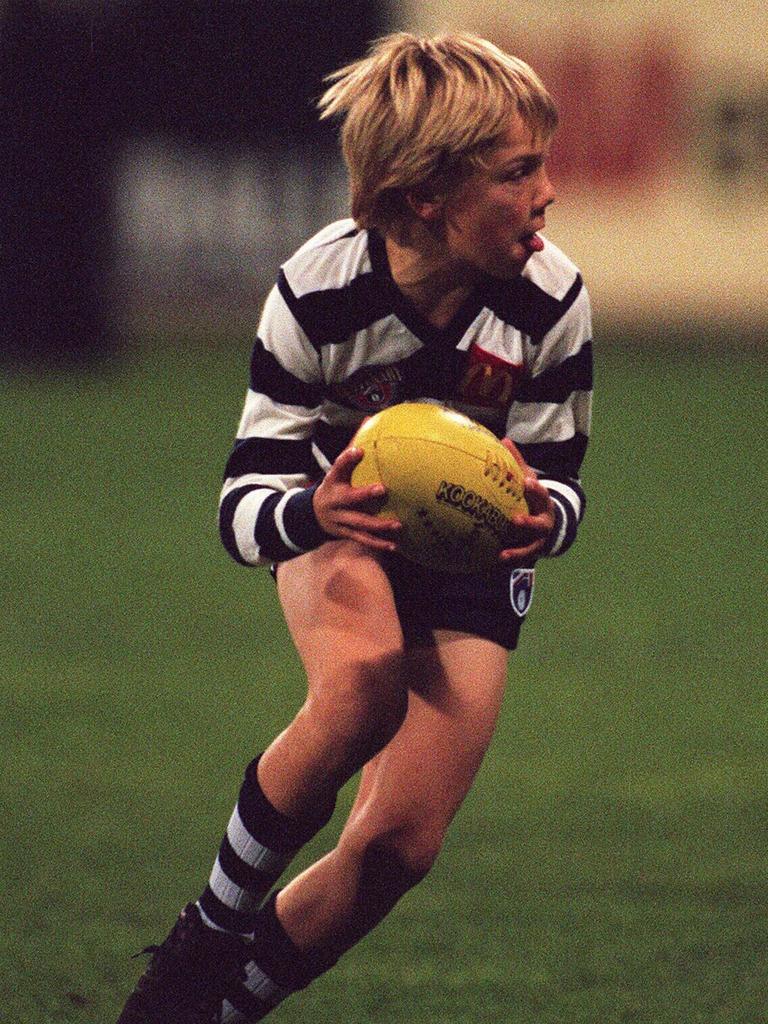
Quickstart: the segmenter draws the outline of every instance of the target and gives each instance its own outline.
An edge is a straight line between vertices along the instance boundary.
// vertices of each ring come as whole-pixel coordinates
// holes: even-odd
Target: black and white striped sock
[[[248,936],[253,932],[259,908],[272,887],[299,849],[327,823],[334,809],[328,807],[311,821],[297,822],[278,812],[269,802],[260,787],[257,775],[258,757],[247,768],[237,802],[221,844],[208,884],[197,904],[204,922],[211,928]]]
[[[257,917],[251,948],[251,958],[247,964],[245,979],[233,985],[227,992],[221,1008],[220,1024],[253,1024],[266,1016],[291,993],[304,988],[313,980],[333,966],[339,957],[312,955],[303,952],[296,947],[283,928],[276,915],[276,901],[278,893],[274,893],[264,905]]]

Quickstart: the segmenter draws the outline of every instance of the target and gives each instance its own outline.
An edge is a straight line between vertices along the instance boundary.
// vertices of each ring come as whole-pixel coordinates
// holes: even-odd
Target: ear
[[[405,196],[407,205],[417,218],[426,222],[431,223],[439,219],[442,213],[444,202],[444,196],[429,192],[425,189],[406,191]]]

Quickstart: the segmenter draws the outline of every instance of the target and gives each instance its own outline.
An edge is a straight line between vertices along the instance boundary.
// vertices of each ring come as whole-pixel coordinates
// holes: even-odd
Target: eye
[[[544,162],[543,158],[537,157],[531,157],[520,162],[502,173],[500,180],[504,182],[518,183],[523,181],[528,177],[536,173],[542,166]]]
[[[503,181],[518,182],[523,180],[529,174],[529,170],[525,167],[521,167],[508,172],[502,178]]]

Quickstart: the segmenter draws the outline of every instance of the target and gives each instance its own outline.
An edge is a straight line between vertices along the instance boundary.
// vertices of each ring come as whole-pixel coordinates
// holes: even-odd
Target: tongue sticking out
[[[544,250],[544,241],[540,236],[535,233],[530,234],[525,236],[520,240],[530,254]]]

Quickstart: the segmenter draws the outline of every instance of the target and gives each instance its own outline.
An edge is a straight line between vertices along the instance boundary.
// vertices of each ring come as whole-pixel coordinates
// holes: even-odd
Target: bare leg
[[[400,897],[426,874],[438,853],[446,830],[471,785],[492,736],[506,681],[507,652],[492,642],[460,634],[440,632],[435,646],[412,651],[404,667],[414,681],[405,722],[388,745],[365,767],[355,805],[336,848],[289,884],[278,896],[277,912],[284,929],[299,948],[338,955],[355,943],[387,914]]]
[[[402,675],[403,639],[389,583],[375,556],[352,542],[333,542],[283,565],[278,570],[278,590],[287,623],[307,674],[308,698],[296,717],[262,755],[258,770],[260,785],[273,806],[285,815],[300,819],[315,811],[318,804],[331,803],[340,787],[386,744],[399,727],[407,709],[407,683]]]

